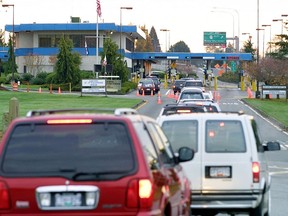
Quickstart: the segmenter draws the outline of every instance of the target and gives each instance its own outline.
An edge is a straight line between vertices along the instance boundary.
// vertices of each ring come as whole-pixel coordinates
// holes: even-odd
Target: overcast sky
[[[122,10],[122,24],[125,25],[131,24],[139,26],[145,25],[149,31],[153,25],[160,41],[163,52],[166,46],[172,45],[181,40],[187,44],[192,52],[204,52],[203,43],[203,34],[205,31],[210,32],[226,32],[227,37],[240,36],[240,42],[247,40],[249,35],[242,35],[242,33],[250,33],[252,37],[252,42],[257,46],[257,0],[100,0],[102,12],[102,16],[99,22],[110,22],[120,24],[120,7],[133,7],[133,10]],[[91,23],[96,23],[96,0],[2,0],[2,4],[14,4],[14,14],[15,24],[32,23],[66,23],[70,22],[70,16],[76,16],[80,17],[82,21],[88,21]],[[282,22],[272,22],[273,19],[282,19],[288,21],[288,17],[282,17],[283,14],[288,14],[288,0],[259,0],[259,27],[262,28],[262,24],[268,25],[271,24],[271,35],[277,34],[281,33]],[[0,8],[0,28],[3,29],[5,24],[12,24],[12,8]],[[270,41],[270,27],[265,27],[265,42]],[[263,42],[263,31],[260,31],[259,45],[262,46]],[[167,29],[171,31],[163,32],[159,29]],[[287,35],[287,30],[283,32]]]

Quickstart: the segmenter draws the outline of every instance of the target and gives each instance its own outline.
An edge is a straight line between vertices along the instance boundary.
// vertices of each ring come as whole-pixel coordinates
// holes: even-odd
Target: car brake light
[[[132,208],[151,208],[153,200],[153,187],[151,181],[147,179],[133,179],[129,184],[127,192],[127,198],[126,203],[127,207]]]
[[[178,110],[175,112],[180,113],[191,113],[191,110]]]
[[[252,165],[253,178],[253,182],[256,183],[258,183],[260,179],[259,180],[260,174],[260,166],[258,162],[253,162]]]
[[[8,189],[8,188],[4,182],[0,182],[0,209],[6,209],[10,208],[9,196]]]
[[[47,124],[88,124],[92,123],[92,119],[49,119],[51,120],[47,120]]]

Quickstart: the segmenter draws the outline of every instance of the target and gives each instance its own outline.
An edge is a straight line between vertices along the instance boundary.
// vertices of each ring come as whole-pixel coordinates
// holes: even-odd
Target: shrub
[[[24,73],[22,76],[21,82],[30,82],[34,77],[32,74],[28,73]]]
[[[229,71],[224,73],[223,72],[222,76],[220,76],[219,75],[218,80],[226,82],[234,83],[238,83],[239,81],[239,75],[238,73],[234,73],[234,72]]]

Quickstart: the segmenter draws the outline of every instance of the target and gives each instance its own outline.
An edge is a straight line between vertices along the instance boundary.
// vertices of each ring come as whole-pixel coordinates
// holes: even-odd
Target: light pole
[[[122,10],[131,10],[134,8],[132,7],[120,7],[120,44],[119,42],[120,48],[120,54],[122,54]]]
[[[166,32],[166,43],[165,52],[167,52],[168,51],[167,46],[167,32],[169,32],[169,47],[170,45],[170,30],[168,29],[160,29],[160,31]]]
[[[271,39],[272,41],[271,34],[271,25],[269,24],[265,24],[261,26],[264,27],[269,27],[270,29],[270,33],[269,46],[269,53],[271,53]]]
[[[257,32],[257,51],[256,49],[257,53],[256,55],[257,71],[258,71],[257,74],[256,91],[255,96],[256,98],[260,98],[259,83],[259,0],[257,0],[257,30],[256,28]]]
[[[264,58],[265,52],[264,46],[265,44],[265,29],[261,28],[255,29],[258,31],[263,31],[263,45],[262,58]],[[258,48],[259,48],[259,47],[258,46]]]
[[[238,37],[237,37],[239,41],[240,33],[240,16],[238,10],[237,10],[233,8],[223,8],[213,7],[213,9],[219,9],[226,10],[230,10],[234,11],[237,15],[238,27],[238,31],[237,33]],[[238,44],[237,48],[236,46],[236,51],[239,52],[239,42],[235,44]],[[235,38],[232,39],[235,40],[236,36]]]
[[[276,22],[281,21],[281,35],[283,35],[283,19],[274,19],[271,21]]]
[[[14,23],[14,4],[3,4],[2,7],[11,7],[9,6],[13,7],[13,14],[12,29],[12,50],[11,54],[12,64],[12,77],[11,79],[12,85],[15,81],[14,75],[15,65],[14,66],[15,61],[14,49],[15,43],[15,38]]]
[[[235,45],[234,41],[235,37],[235,19],[234,14],[228,11],[221,10],[217,11],[211,10],[213,11],[209,11],[212,12],[227,13],[231,15],[232,15],[233,21],[233,32],[232,30],[233,34],[233,48],[235,48],[234,43]]]

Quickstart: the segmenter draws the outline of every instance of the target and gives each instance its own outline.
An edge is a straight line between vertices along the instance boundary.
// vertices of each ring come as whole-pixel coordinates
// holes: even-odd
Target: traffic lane
[[[157,118],[163,106],[167,105],[165,104],[176,103],[176,100],[174,96],[173,97],[169,94],[170,90],[169,88],[165,89],[161,88],[160,91],[160,93],[158,94],[152,95],[154,96],[148,95],[143,96],[141,95],[137,97],[142,98],[145,102],[143,105],[137,108],[138,112],[141,114],[149,116],[155,119]]]

